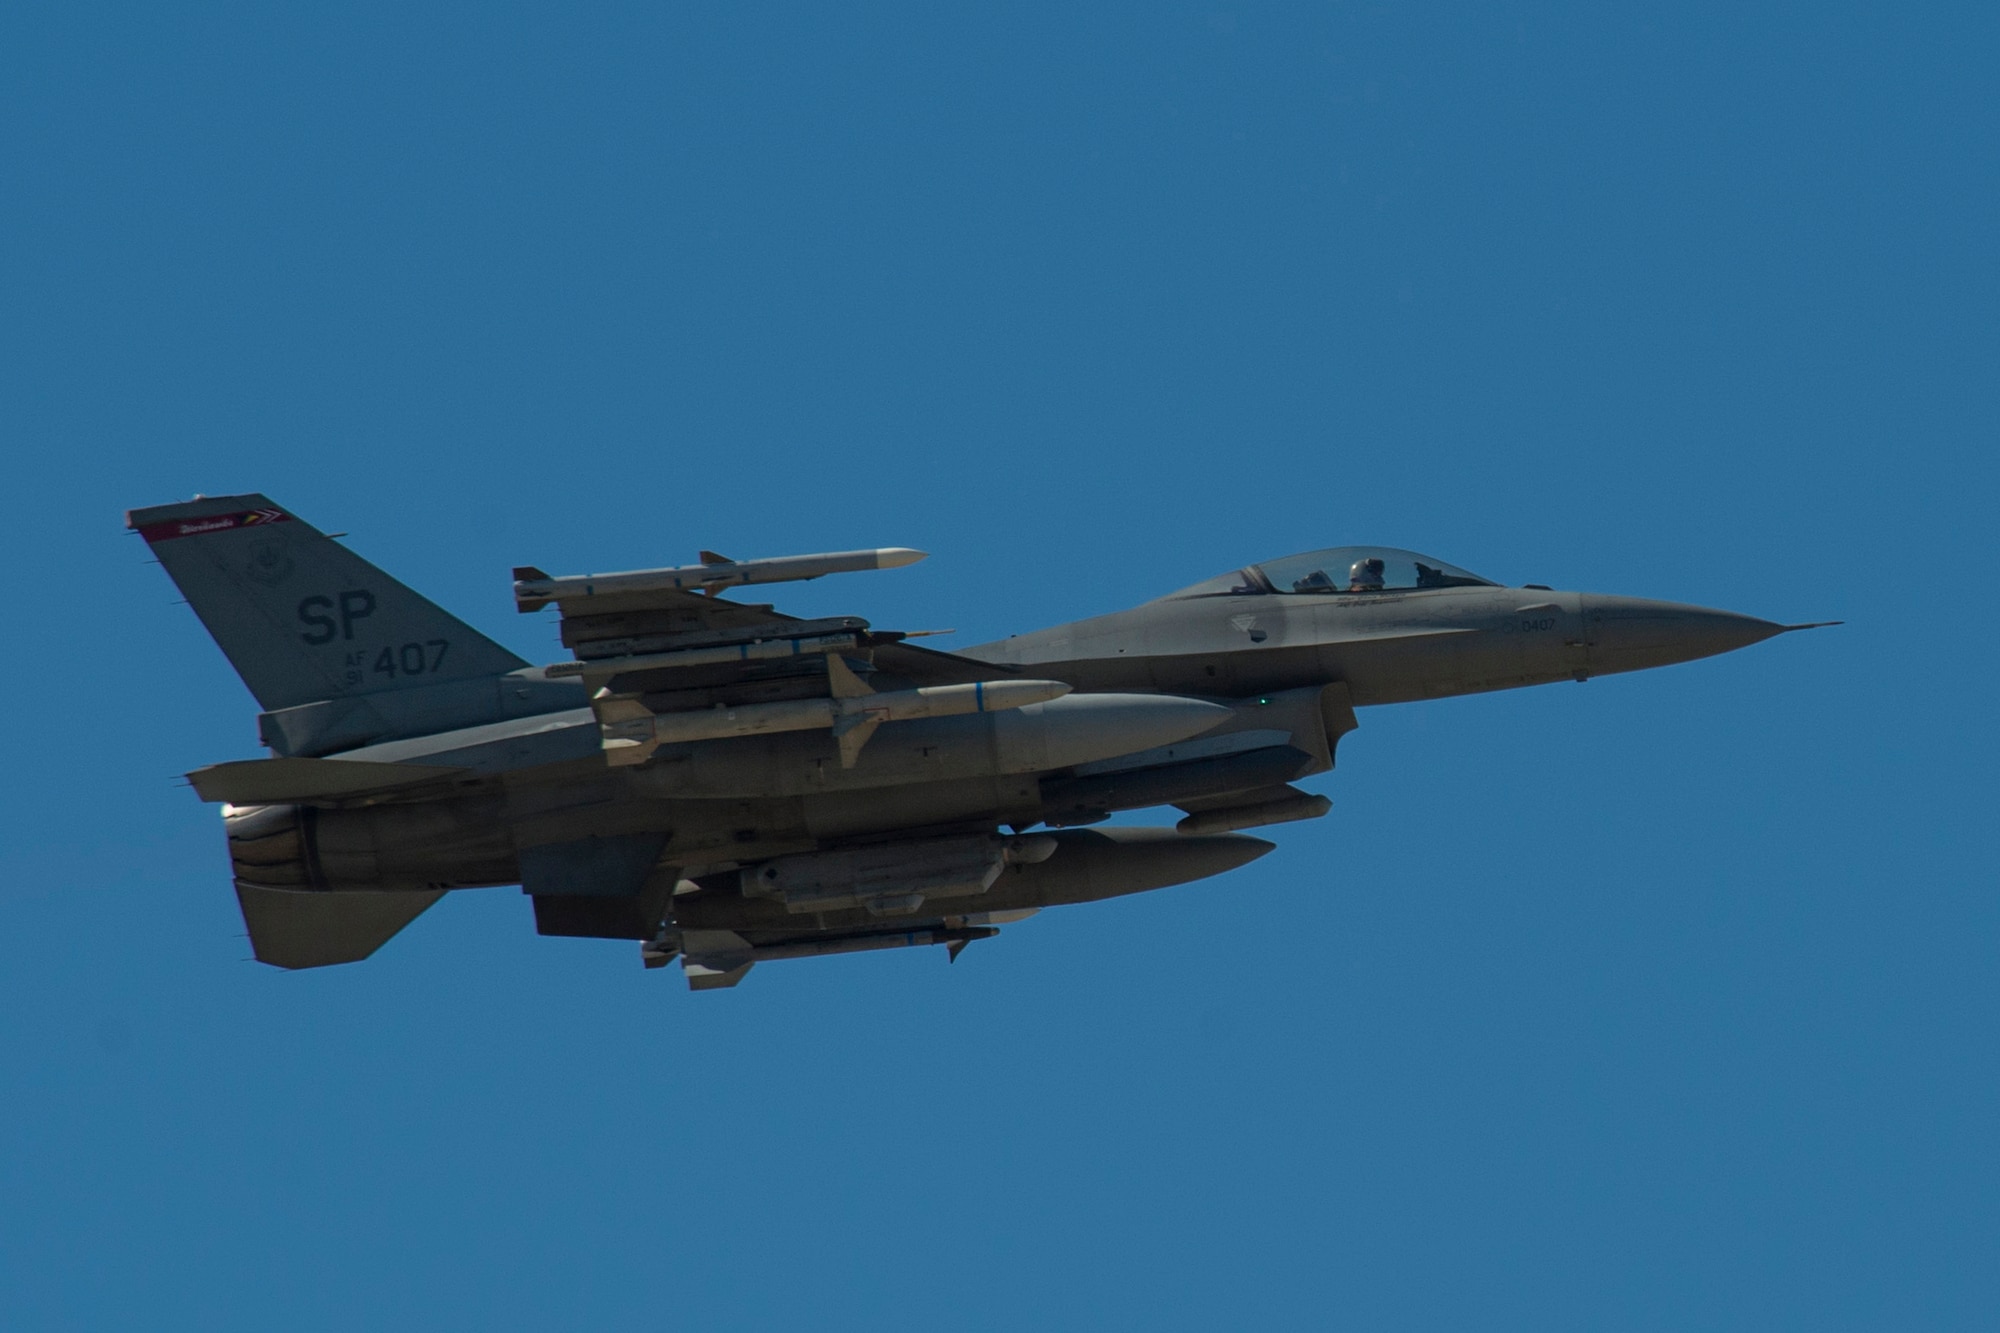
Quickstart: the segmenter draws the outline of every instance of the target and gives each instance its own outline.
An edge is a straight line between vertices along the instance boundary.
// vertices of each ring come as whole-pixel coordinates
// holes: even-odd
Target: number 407
[[[399,675],[417,675],[438,672],[449,647],[448,640],[439,640],[405,643],[399,647],[384,647],[376,657],[372,665],[372,671],[394,678]]]

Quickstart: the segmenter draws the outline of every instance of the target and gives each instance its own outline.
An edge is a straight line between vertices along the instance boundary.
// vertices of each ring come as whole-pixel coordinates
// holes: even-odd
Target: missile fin
[[[858,760],[858,755],[884,719],[879,712],[858,711],[841,716],[835,723],[833,730],[838,746],[843,769],[852,769]]]
[[[640,699],[632,696],[614,694],[608,689],[600,688],[592,698],[591,705],[600,722],[625,722],[651,719],[652,713]]]
[[[641,963],[648,970],[666,966],[680,954],[679,933],[662,930],[653,940],[641,944]]]
[[[871,687],[861,680],[838,654],[830,652],[826,656],[829,685],[832,697],[838,699],[859,698],[874,693]]]
[[[857,708],[837,715],[832,731],[838,743],[843,770],[853,768],[863,747],[884,719],[882,712]],[[830,694],[836,700],[862,699],[876,693],[869,685],[860,679],[837,652],[829,652],[826,657]]]
[[[690,991],[699,991],[732,987],[738,984],[755,963],[747,961],[722,971],[705,963],[694,961],[683,956],[684,972]]]
[[[681,961],[689,989],[697,991],[732,987],[739,983],[755,962],[750,944],[734,931],[718,930],[683,931]]]
[[[633,697],[614,695],[607,689],[599,689],[590,701],[599,725],[601,747],[608,763],[614,766],[627,766],[644,763],[659,745],[654,733],[652,712],[641,701]]]

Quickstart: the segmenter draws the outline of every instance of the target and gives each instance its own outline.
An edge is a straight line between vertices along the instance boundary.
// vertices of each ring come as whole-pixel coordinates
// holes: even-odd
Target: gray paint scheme
[[[235,888],[257,960],[290,970],[362,961],[444,896],[444,890],[391,892],[367,891],[332,893],[265,888],[238,880]]]
[[[317,702],[462,681],[486,682],[528,664],[264,497],[252,494],[132,511],[127,522],[143,535],[264,710],[280,710]],[[404,670],[404,651],[413,644],[413,671]],[[376,671],[377,656],[391,653],[388,670]]]
[[[243,914],[259,959],[291,969],[364,959],[450,888],[522,884],[542,934],[639,940],[649,967],[679,958],[694,989],[733,986],[756,961],[935,943],[957,952],[1032,911],[1203,879],[1267,853],[1271,843],[1231,831],[1322,815],[1329,802],[1288,784],[1329,769],[1357,708],[1643,669],[1715,654],[1799,628],[1684,604],[1494,584],[1425,557],[1381,548],[1333,548],[1247,568],[1144,605],[947,654],[918,647],[853,617],[808,622],[685,588],[723,583],[752,567],[804,578],[857,562],[854,555],[726,562],[597,581],[516,570],[519,605],[559,604],[574,662],[534,668],[259,494],[140,509],[129,515],[264,708],[258,729],[274,758],[217,763],[189,775],[203,798],[221,801]],[[877,724],[857,752],[823,729],[663,744],[640,765],[607,764],[613,718],[742,708],[743,728],[805,700],[1017,679],[1064,682],[1072,694],[1013,709]],[[1178,829],[1084,828],[1117,811],[1166,805],[1185,812]],[[1054,838],[1010,844],[994,833],[1052,827]],[[1025,851],[977,874],[985,846]],[[783,898],[794,880],[840,908]],[[841,866],[866,865],[870,882],[840,889]],[[754,881],[778,896],[746,896]]]

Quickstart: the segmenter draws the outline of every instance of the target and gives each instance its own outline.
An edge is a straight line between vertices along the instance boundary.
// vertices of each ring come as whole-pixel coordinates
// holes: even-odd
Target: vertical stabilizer
[[[247,494],[130,511],[127,525],[142,535],[261,706],[268,712],[314,702],[505,674],[527,663],[260,494]]]

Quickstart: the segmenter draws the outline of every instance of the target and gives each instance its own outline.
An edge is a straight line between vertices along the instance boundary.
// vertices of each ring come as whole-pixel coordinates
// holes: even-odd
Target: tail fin
[[[308,703],[503,674],[529,664],[263,496],[248,493],[128,512],[127,525],[141,534],[264,710],[268,712]]]

